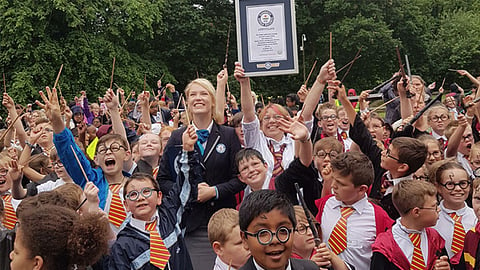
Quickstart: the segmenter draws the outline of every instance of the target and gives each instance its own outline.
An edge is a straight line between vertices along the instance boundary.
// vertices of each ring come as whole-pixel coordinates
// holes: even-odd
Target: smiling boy
[[[312,261],[290,258],[292,251],[296,222],[295,214],[292,206],[288,199],[282,194],[272,190],[262,190],[253,192],[244,199],[239,211],[239,221],[241,233],[241,237],[245,248],[250,251],[252,256],[240,270],[282,270],[289,269],[293,270],[304,269],[304,270],[313,269],[318,270],[318,266]]]

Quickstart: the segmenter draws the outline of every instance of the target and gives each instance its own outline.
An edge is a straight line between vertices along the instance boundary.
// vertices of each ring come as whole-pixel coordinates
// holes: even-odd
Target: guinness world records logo
[[[258,14],[257,19],[258,22],[261,26],[266,27],[270,26],[274,22],[274,18],[273,13],[267,10],[263,10]]]

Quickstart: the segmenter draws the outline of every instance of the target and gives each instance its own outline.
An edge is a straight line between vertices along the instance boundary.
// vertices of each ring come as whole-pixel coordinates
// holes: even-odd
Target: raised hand
[[[330,59],[322,66],[319,73],[317,77],[317,81],[322,84],[326,84],[328,80],[334,80],[336,79],[335,64],[333,59]]]
[[[300,88],[297,92],[298,97],[299,95],[300,102],[304,102],[307,96],[309,91],[308,90],[307,88],[303,83]]]
[[[17,182],[21,181],[23,175],[22,168],[23,170],[23,166],[19,166],[16,160],[11,160],[9,163],[9,168],[7,176],[7,178],[10,178],[12,182]]]
[[[2,106],[3,104],[7,109],[8,110],[14,109],[15,107],[15,103],[13,99],[5,92],[3,94]]]
[[[54,87],[52,90],[47,86],[45,89],[47,95],[46,97],[43,91],[39,92],[40,96],[43,100],[44,104],[37,100],[36,103],[38,106],[45,110],[47,117],[53,122],[55,117],[56,118],[60,119],[61,113],[61,111],[56,89]]]
[[[278,128],[282,131],[286,133],[288,133],[292,135],[291,137],[295,140],[306,141],[308,140],[309,136],[308,130],[305,125],[298,120],[295,120],[282,118],[278,120],[277,121],[279,125]]]
[[[108,89],[105,94],[103,98],[103,100],[110,111],[116,110],[119,106],[119,102],[118,97],[113,91],[112,89]]]
[[[337,93],[337,97],[339,100],[342,99],[347,99],[346,91],[345,87],[340,81],[336,80],[329,80],[328,83],[327,89],[330,90],[331,93]]]
[[[191,125],[189,125],[184,132],[182,136],[183,148],[183,150],[188,151],[193,151],[194,149],[195,144],[197,141],[198,137],[196,133],[195,128]]]
[[[239,62],[235,62],[235,67],[234,76],[238,82],[242,83],[250,81],[249,80],[249,78],[245,76],[245,71]]]
[[[226,85],[228,80],[228,72],[227,68],[223,68],[217,75],[217,84],[222,85]]]

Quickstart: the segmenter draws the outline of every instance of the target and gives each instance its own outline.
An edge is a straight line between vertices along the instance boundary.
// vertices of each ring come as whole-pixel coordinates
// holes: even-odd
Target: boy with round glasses
[[[312,261],[290,258],[292,252],[293,238],[295,232],[296,222],[295,214],[292,205],[284,195],[276,191],[270,190],[261,190],[250,193],[244,200],[241,205],[239,212],[239,221],[241,237],[245,248],[250,251],[251,256],[247,262],[240,270],[277,269],[288,269],[295,270],[302,269],[306,270],[313,269],[318,270],[318,266]]]
[[[181,218],[187,203],[192,195],[197,193],[197,181],[201,178],[198,157],[194,149],[197,138],[194,127],[190,125],[182,135],[183,150],[177,162],[178,166],[177,181],[168,194],[162,199],[163,195],[156,180],[151,175],[143,173],[136,173],[126,180],[123,188],[124,204],[126,210],[131,212],[131,217],[126,220],[122,227],[112,248],[108,261],[108,269],[194,269],[180,228]]]

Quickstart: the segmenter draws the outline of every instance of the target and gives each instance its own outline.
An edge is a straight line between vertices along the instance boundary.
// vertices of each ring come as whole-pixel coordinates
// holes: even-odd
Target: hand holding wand
[[[318,247],[321,243],[318,232],[315,226],[314,225],[313,218],[312,220],[311,214],[307,207],[302,194],[300,191],[300,187],[299,187],[298,183],[294,183],[298,198],[300,199],[300,203],[304,211],[310,228],[312,232],[312,234],[314,238],[315,246]]]

